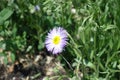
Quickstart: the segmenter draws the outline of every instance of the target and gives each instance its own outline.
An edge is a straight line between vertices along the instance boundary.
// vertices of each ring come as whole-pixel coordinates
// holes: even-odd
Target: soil
[[[65,75],[66,73],[66,72],[61,63],[56,58],[56,56],[51,55],[45,52],[46,51],[42,51],[40,52],[38,53],[40,54],[33,55],[27,54],[23,56],[20,56],[18,61],[17,59],[14,63],[9,62],[7,65],[1,63],[0,66],[0,80],[45,80],[46,77],[50,77],[60,75]],[[57,78],[53,78],[55,79],[50,79],[53,80],[57,80]],[[70,80],[66,78],[65,78],[65,80]]]

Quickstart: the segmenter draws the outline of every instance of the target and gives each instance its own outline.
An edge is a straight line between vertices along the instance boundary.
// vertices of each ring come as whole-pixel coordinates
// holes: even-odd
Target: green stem
[[[42,73],[37,73],[39,74],[36,74],[30,78],[33,80],[40,76],[41,74]]]
[[[73,69],[71,65],[65,58],[62,54],[60,54],[62,57],[66,62],[70,68],[72,71]]]
[[[80,56],[81,52],[78,48],[78,46],[73,39],[70,34],[67,33],[67,34],[71,40],[73,44],[74,45],[69,44],[70,46],[74,46],[74,49],[75,53],[77,56],[78,57],[79,57],[80,59],[81,55]]]

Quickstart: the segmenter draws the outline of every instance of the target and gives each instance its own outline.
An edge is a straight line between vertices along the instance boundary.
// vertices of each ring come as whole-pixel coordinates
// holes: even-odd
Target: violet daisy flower
[[[39,5],[36,5],[35,8],[36,11],[39,11],[40,9]]]
[[[64,47],[66,46],[67,42],[67,31],[64,29],[60,27],[56,27],[51,30],[50,31],[48,34],[47,39],[46,37],[45,45],[48,51],[52,52],[53,54],[57,54],[62,52]]]

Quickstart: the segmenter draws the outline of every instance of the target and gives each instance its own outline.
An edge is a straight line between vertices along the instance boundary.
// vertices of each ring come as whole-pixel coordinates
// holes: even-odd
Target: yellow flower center
[[[60,36],[56,36],[53,38],[53,42],[55,45],[59,44],[61,39],[60,40]]]

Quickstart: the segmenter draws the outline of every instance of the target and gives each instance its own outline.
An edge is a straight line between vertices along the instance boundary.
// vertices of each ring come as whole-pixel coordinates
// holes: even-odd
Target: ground
[[[13,63],[8,63],[7,65],[1,64],[0,65],[0,80],[42,80],[46,78],[47,77],[49,77],[56,76],[56,77],[60,75],[65,75],[66,73],[66,72],[59,60],[56,59],[57,56],[51,55],[50,54],[45,52],[46,51],[42,51],[40,52],[39,53],[39,54],[32,55],[28,54],[19,57],[19,60],[17,60]],[[57,80],[57,78],[51,78],[51,80]],[[65,80],[68,80],[66,77]]]

